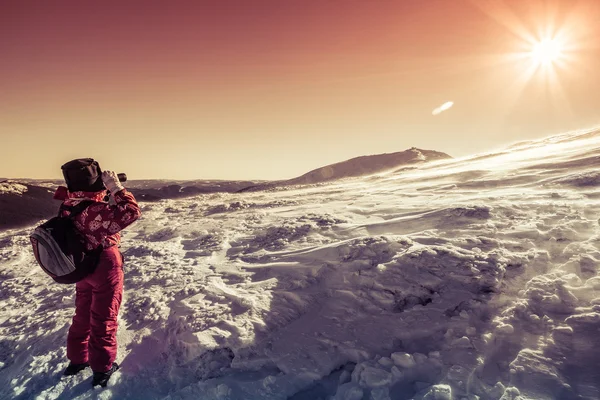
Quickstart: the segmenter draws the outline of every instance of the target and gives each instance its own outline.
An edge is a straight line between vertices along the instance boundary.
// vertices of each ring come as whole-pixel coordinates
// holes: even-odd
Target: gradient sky
[[[600,124],[600,1],[358,0],[68,1],[1,0],[0,6],[0,177],[60,178],[60,164],[77,157],[95,157],[103,168],[127,172],[131,179],[274,179],[295,177],[320,166],[362,155],[400,151],[414,146],[459,156],[495,149],[507,143]],[[564,44],[562,62],[532,70],[529,41],[560,34]],[[431,110],[450,100],[455,106],[435,116]]]

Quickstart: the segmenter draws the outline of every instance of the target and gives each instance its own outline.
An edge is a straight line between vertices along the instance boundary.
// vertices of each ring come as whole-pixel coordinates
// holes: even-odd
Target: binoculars
[[[118,173],[117,175],[119,182],[121,182],[122,183],[127,181],[127,175],[124,173]],[[104,201],[108,202],[110,198],[108,189],[107,191],[106,189],[106,196],[104,197]]]

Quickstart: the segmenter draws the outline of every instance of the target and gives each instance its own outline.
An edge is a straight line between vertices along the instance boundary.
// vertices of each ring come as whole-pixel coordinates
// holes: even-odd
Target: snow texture
[[[27,186],[21,184],[17,182],[10,181],[6,181],[0,182],[0,194],[12,194],[21,195],[27,191],[28,190]]]
[[[143,204],[143,218],[125,232],[122,250],[126,260],[125,294],[120,317],[118,371],[105,390],[91,390],[89,370],[70,378],[60,376],[67,364],[64,345],[73,310],[74,287],[53,284],[35,264],[27,239],[31,228],[0,231],[0,399],[130,399],[299,400],[600,399],[600,306],[599,243],[600,184],[595,171],[600,150],[600,131],[570,133],[515,145],[500,152],[418,165],[410,169],[324,185],[265,192],[208,194]]]
[[[57,202],[52,200],[52,191],[46,187],[26,184],[10,180],[0,182],[0,229],[24,227],[28,226],[40,220],[49,218],[55,215],[57,211]]]

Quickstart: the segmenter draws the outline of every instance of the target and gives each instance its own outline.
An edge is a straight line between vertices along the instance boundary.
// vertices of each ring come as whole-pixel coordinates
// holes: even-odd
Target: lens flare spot
[[[450,101],[449,101],[434,109],[432,112],[433,115],[437,115],[444,111],[448,110],[449,109],[453,106],[454,102]]]

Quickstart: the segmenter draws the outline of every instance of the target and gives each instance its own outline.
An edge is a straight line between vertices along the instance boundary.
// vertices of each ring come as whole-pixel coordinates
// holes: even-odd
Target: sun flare
[[[536,65],[549,65],[559,60],[561,56],[562,52],[562,47],[560,43],[556,39],[546,38],[534,44],[531,52],[531,56],[533,59]]]

